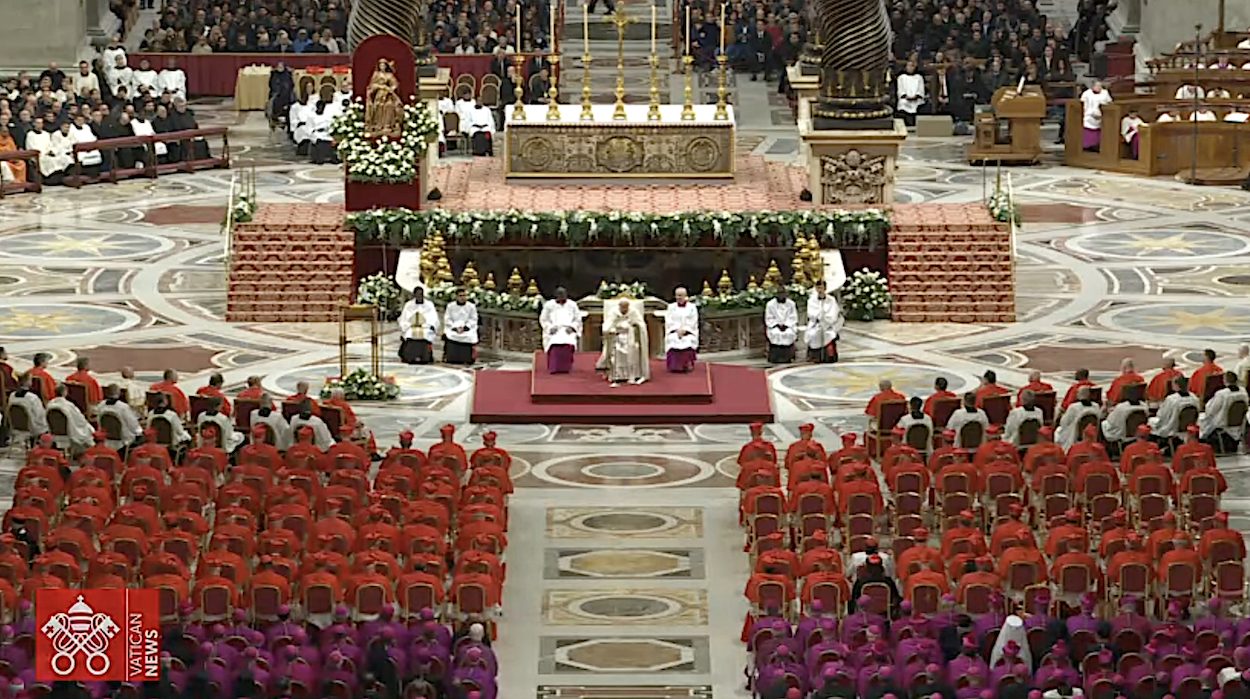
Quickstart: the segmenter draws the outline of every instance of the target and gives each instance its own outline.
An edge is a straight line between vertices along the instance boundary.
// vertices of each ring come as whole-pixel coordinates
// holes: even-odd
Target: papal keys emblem
[[[100,677],[110,672],[111,662],[108,652],[111,641],[121,628],[110,615],[97,612],[85,602],[83,596],[79,595],[76,602],[65,612],[52,615],[40,630],[51,641],[53,653],[51,660],[52,671],[57,675],[68,676],[75,672],[81,659],[84,669],[93,676]]]

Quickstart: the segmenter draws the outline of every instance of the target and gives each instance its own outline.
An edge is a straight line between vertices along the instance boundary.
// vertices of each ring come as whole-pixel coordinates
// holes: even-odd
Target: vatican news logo
[[[38,589],[35,598],[36,628],[35,660],[37,681],[143,682],[159,680],[160,629],[158,591],[143,589]]]

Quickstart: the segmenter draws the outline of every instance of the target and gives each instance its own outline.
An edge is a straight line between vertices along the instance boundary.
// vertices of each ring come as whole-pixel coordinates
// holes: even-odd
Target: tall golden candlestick
[[[548,59],[551,69],[550,86],[548,92],[549,101],[547,115],[547,121],[559,121],[561,118],[558,101],[558,88],[557,90],[558,79],[557,74],[561,56],[556,53],[548,55]]]
[[[623,43],[625,30],[630,21],[624,10],[624,2],[617,4],[612,22],[616,25],[618,36],[618,53],[616,86],[614,91],[615,101],[613,115],[613,120],[626,120],[626,109],[624,101],[625,89],[625,80],[623,54]]]
[[[657,9],[654,3],[651,6],[651,54],[655,56],[656,50],[656,41]]]
[[[725,49],[725,35],[726,25],[727,3],[722,3],[721,8],[720,39],[719,43],[720,49],[720,53],[724,55]]]
[[[583,2],[583,55],[589,55],[589,7],[587,2]]]
[[[517,81],[514,88],[514,94],[516,98],[512,113],[512,119],[516,121],[524,121],[526,117],[524,109],[524,74],[525,56],[520,53],[518,44],[518,50],[513,59],[514,64],[516,69]]]
[[[592,60],[591,55],[588,50],[582,55],[583,68],[582,95],[580,119],[583,121],[591,121],[594,119],[591,98],[590,73],[590,68]]]
[[[660,94],[658,82],[658,76],[659,58],[653,50],[649,58],[651,70],[650,77],[650,97],[647,117],[648,121],[661,121],[660,104]]]
[[[682,59],[684,66],[685,79],[684,90],[684,100],[681,117],[681,121],[693,121],[695,117],[693,106],[693,79],[692,68],[694,60],[691,54],[687,52]]]
[[[728,120],[727,99],[727,57],[723,51],[717,57],[717,62],[719,67],[718,74],[717,103],[714,119],[718,121]]]

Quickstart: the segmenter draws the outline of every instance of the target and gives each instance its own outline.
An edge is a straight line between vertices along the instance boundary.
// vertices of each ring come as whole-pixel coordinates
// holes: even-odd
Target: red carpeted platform
[[[492,370],[477,371],[470,421],[478,423],[528,424],[533,423],[596,424],[666,424],[772,422],[773,414],[766,374],[762,370],[735,365],[699,363],[691,374],[676,375],[665,372],[662,362],[654,363],[652,380],[640,386],[611,387],[593,373],[594,353],[578,355],[573,374],[553,377],[545,374],[545,357],[540,372]],[[710,398],[701,403],[693,387],[702,377],[710,381]],[[634,391],[627,401],[612,393]],[[558,378],[567,383],[557,391],[559,383],[547,383]],[[541,384],[544,393],[534,393]]]
[[[573,371],[567,374],[550,374],[546,372],[547,358],[543,351],[534,352],[532,373],[531,396],[534,403],[593,403],[606,402],[629,403],[711,403],[713,399],[711,365],[699,362],[690,373],[672,374],[666,372],[664,360],[651,359],[651,380],[640,385],[624,384],[613,388],[606,382],[604,374],[595,370],[598,353],[576,353]]]

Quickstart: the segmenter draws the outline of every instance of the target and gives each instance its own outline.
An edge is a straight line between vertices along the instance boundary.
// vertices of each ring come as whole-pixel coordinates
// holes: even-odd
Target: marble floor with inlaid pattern
[[[744,653],[739,641],[747,565],[737,524],[734,454],[747,435],[745,426],[692,424],[671,426],[470,425],[466,422],[475,375],[446,366],[412,367],[387,362],[402,391],[392,404],[360,404],[356,410],[385,446],[403,429],[413,429],[422,445],[434,442],[440,424],[455,423],[459,441],[472,448],[488,428],[515,457],[503,621],[498,645],[505,699],[618,697],[622,699],[741,697]],[[841,432],[864,428],[863,405],[883,376],[907,394],[927,395],[935,377],[946,376],[953,391],[972,387],[984,369],[994,368],[1005,385],[1019,386],[1033,367],[1062,389],[1076,367],[1089,367],[1096,381],[1106,383],[1126,356],[1150,374],[1165,356],[1191,370],[1204,347],[1214,348],[1227,367],[1250,336],[1250,194],[1232,189],[1191,188],[1166,179],[1147,180],[1062,167],[1052,151],[1043,166],[1010,172],[1026,221],[1016,241],[1019,323],[995,325],[848,324],[838,365],[772,368],[770,380],[777,419],[768,434],[781,444],[793,440],[800,422],[816,422],[818,438],[831,445]],[[300,379],[319,383],[337,372],[336,324],[225,323],[225,243],[219,226],[232,173],[206,172],[4,198],[0,203],[0,342],[23,371],[36,351],[50,352],[53,375],[65,376],[79,356],[88,356],[105,381],[131,365],[146,382],[173,366],[189,388],[200,387],[211,372],[221,371],[231,392],[254,374],[274,393],[290,393]],[[237,115],[226,105],[200,104],[201,124],[229,124],[238,165],[256,167],[260,200],[267,202],[338,202],[343,196],[339,169],[296,162],[292,150],[255,115]],[[982,199],[994,174],[962,163],[962,139],[911,139],[904,150],[896,197],[905,202],[968,202]],[[795,158],[799,144],[792,124],[741,130],[742,149],[782,161]],[[1226,503],[1236,527],[1250,529],[1250,458],[1231,456],[1220,460],[1231,484]],[[7,505],[18,463],[11,455],[0,462],[0,499]],[[383,351],[391,358],[397,344],[392,326]]]

